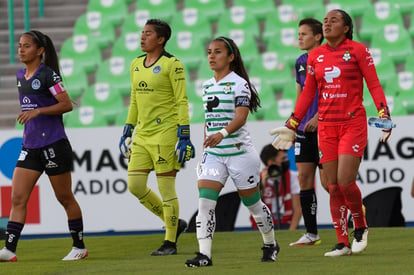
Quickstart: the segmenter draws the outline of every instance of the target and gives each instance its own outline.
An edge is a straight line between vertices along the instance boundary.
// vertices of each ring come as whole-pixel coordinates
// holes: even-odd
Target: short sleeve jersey
[[[305,82],[307,69],[307,63],[308,53],[304,53],[296,60],[295,67],[296,81],[300,86],[303,89]],[[313,118],[318,111],[318,93],[316,93],[310,107],[301,122],[298,128],[298,130],[303,131],[306,124],[309,120]]]
[[[62,92],[66,92],[60,77],[58,74],[45,64],[41,64],[37,70],[31,78],[27,80],[25,78],[26,69],[19,70],[16,75],[20,104],[22,112],[28,111],[42,107],[45,107],[53,105],[57,103],[55,96]],[[62,119],[62,115],[39,115],[26,123],[24,127],[23,140],[23,147],[31,149],[40,148],[53,143],[59,140],[67,138]]]
[[[386,101],[384,93],[378,79],[373,59],[368,49],[361,43],[346,39],[337,46],[333,48],[326,43],[310,52],[307,65],[307,75],[303,92],[296,106],[294,114],[297,118],[302,119],[312,101],[314,95],[318,89],[319,93],[318,98],[319,122],[332,124],[345,123],[354,119],[365,117],[366,113],[363,104],[363,79],[364,77],[377,109],[381,109],[381,104],[386,105]]]
[[[182,63],[174,56],[164,51],[156,62],[152,65],[148,67],[145,66],[146,55],[139,56],[132,61],[130,69],[131,81],[131,97],[129,111],[126,123],[136,126],[135,140],[141,144],[175,144],[177,140],[177,125],[189,125],[188,99],[187,98],[185,73]]]
[[[205,113],[205,135],[208,136],[216,133],[227,126],[235,118],[235,109],[239,106],[249,107],[250,103],[251,93],[247,82],[234,72],[231,72],[217,83],[214,77],[208,80],[203,83],[203,102]],[[234,156],[243,154],[249,150],[253,145],[249,133],[246,128],[246,125],[243,126],[223,139],[218,145],[213,148],[206,147],[204,152],[219,156]]]

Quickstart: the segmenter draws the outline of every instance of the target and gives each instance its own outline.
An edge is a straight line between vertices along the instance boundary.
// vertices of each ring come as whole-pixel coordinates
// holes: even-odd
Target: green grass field
[[[332,258],[324,257],[324,253],[332,248],[336,241],[334,229],[323,229],[319,231],[322,241],[322,245],[310,247],[290,247],[289,243],[296,240],[304,232],[300,231],[276,231],[276,237],[282,249],[275,263],[264,263],[260,262],[262,245],[260,233],[251,231],[231,232],[217,232],[214,237],[213,252],[213,266],[201,268],[187,268],[183,265],[186,259],[194,257],[194,252],[198,249],[195,233],[185,233],[180,237],[177,255],[156,257],[150,256],[150,252],[159,247],[163,239],[162,234],[120,236],[90,237],[86,236],[85,241],[89,251],[89,257],[85,260],[70,262],[64,262],[60,260],[70,251],[71,238],[56,238],[46,239],[20,240],[17,253],[19,262],[13,263],[0,263],[0,274],[252,274],[379,274],[414,274],[414,227],[405,228],[370,228],[368,249],[361,254],[343,257]]]

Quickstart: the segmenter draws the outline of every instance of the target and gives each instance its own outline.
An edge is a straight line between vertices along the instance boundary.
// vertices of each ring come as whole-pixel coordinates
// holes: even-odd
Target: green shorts
[[[180,170],[181,166],[175,154],[175,145],[148,145],[143,146],[134,142],[131,149],[131,153],[130,160],[128,166],[128,171],[139,170],[147,170],[145,169],[153,170],[157,173],[164,173],[169,172],[175,170]]]

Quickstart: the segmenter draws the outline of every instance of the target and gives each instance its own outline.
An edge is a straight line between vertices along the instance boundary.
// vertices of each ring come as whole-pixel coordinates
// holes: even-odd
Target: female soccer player
[[[333,222],[336,232],[338,243],[331,251],[327,252],[324,256],[340,256],[363,252],[367,246],[368,230],[363,210],[361,193],[356,183],[356,179],[359,167],[367,142],[367,125],[366,114],[363,104],[363,77],[366,83],[377,108],[380,118],[391,118],[384,93],[379,82],[372,57],[369,51],[363,44],[353,41],[353,25],[351,17],[344,11],[336,9],[328,12],[323,22],[323,33],[327,43],[315,49],[309,53],[305,86],[293,113],[284,126],[272,130],[270,134],[279,134],[273,143],[275,147],[285,149],[291,146],[299,123],[308,109],[318,88],[318,131],[320,159],[327,180],[330,196],[330,208]],[[355,226],[354,237],[351,249],[349,240],[347,222],[347,207],[351,212]],[[392,130],[384,130],[381,142],[386,142]]]
[[[280,248],[274,238],[273,221],[268,207],[261,201],[259,192],[260,158],[253,145],[245,124],[248,116],[249,111],[255,112],[261,104],[256,91],[251,85],[238,48],[232,39],[224,37],[218,37],[210,43],[207,54],[209,64],[214,73],[214,77],[203,83],[203,99],[205,112],[204,151],[198,169],[198,178],[199,200],[198,214],[196,218],[196,231],[199,247],[199,251],[196,257],[185,262],[186,267],[212,266],[212,259],[211,250],[216,221],[215,210],[219,194],[230,175],[238,190],[242,203],[246,206],[258,225],[264,243],[262,261],[275,261]]]
[[[123,157],[129,157],[129,149],[133,132],[136,126],[128,168],[128,189],[145,207],[162,220],[165,225],[166,231],[163,244],[150,254],[156,256],[176,254],[177,250],[176,242],[179,235],[187,226],[185,221],[179,219],[179,204],[175,188],[176,173],[180,170],[184,163],[194,157],[194,147],[190,140],[189,116],[185,74],[183,65],[176,57],[165,51],[165,46],[171,35],[171,28],[166,22],[156,19],[149,19],[146,23],[142,32],[141,41],[142,51],[146,53],[134,59],[131,65],[131,95],[128,115],[119,146]],[[151,170],[155,170],[161,198],[147,186],[148,175]]]
[[[73,239],[73,248],[63,260],[78,260],[87,257],[88,253],[83,241],[83,229],[82,212],[71,190],[72,149],[65,132],[62,120],[62,114],[72,110],[72,103],[61,81],[57,55],[51,39],[46,35],[38,31],[33,30],[23,34],[20,38],[18,52],[21,62],[25,64],[25,68],[18,71],[16,76],[21,108],[22,112],[17,116],[17,121],[24,126],[22,150],[18,159],[12,180],[12,205],[7,228],[6,245],[0,252],[0,261],[4,262],[17,261],[16,249],[19,238],[25,222],[28,201],[34,186],[43,172],[47,173],[57,199],[65,209],[68,220],[69,229]]]
[[[315,178],[316,170],[319,165],[319,155],[317,137],[318,115],[318,94],[316,93],[310,107],[301,122],[296,133],[295,144],[295,160],[299,175],[300,193],[300,202],[306,229],[306,233],[302,236],[296,242],[290,243],[290,246],[296,246],[317,245],[321,243],[317,227],[317,199],[315,191]],[[299,48],[307,51],[296,60],[295,68],[296,78],[297,100],[302,92],[306,77],[306,67],[309,52],[319,46],[323,40],[322,23],[313,18],[304,18],[299,23],[299,34],[298,36]],[[320,166],[319,173],[322,186],[327,189],[326,182]]]

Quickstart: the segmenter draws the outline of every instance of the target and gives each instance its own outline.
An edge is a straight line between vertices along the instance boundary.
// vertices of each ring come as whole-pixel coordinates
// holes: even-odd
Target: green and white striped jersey
[[[205,131],[206,137],[216,133],[228,125],[235,118],[235,110],[237,106],[244,106],[248,108],[251,96],[251,92],[246,81],[234,72],[231,72],[217,83],[214,77],[208,80],[203,83],[203,102],[205,113]],[[249,146],[253,147],[250,135],[246,128],[246,125],[243,126],[223,139],[218,145],[213,148],[205,148],[204,151],[210,154],[220,156],[235,156],[243,154],[247,151]]]

